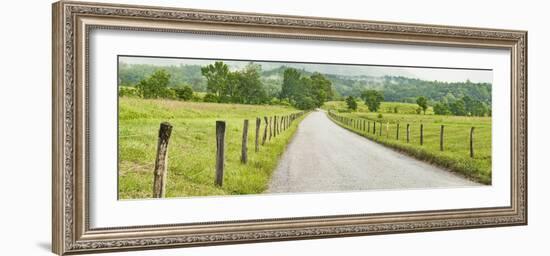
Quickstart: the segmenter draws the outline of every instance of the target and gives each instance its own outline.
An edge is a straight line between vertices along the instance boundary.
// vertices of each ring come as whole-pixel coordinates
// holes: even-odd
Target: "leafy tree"
[[[423,96],[421,96],[417,98],[416,102],[422,110],[425,115],[428,105],[427,98]]]
[[[437,115],[447,115],[451,114],[451,111],[448,104],[441,102],[437,102],[433,107],[434,113]]]
[[[217,97],[218,101],[223,101],[231,91],[229,80],[230,80],[229,73],[230,75],[229,67],[222,62],[216,62],[201,68],[201,72],[203,76],[207,79],[207,91],[213,94]]]
[[[460,99],[461,100],[458,100],[449,104],[449,107],[453,115],[462,116],[468,115],[467,114],[467,113],[464,100]]]
[[[348,96],[345,101],[346,101],[346,102],[348,109],[353,110],[353,111],[357,110],[357,104],[354,97],[352,96]]]
[[[471,115],[476,116],[485,116],[489,112],[488,108],[485,104],[480,101],[476,100],[474,100],[471,102],[471,106],[469,106],[470,112]]]
[[[138,83],[136,87],[140,94],[144,98],[154,98],[167,97],[170,93],[167,87],[170,79],[170,75],[163,69],[158,69],[160,70],[155,71],[152,75],[142,80]]]
[[[320,73],[314,73],[310,76],[302,76],[298,70],[292,68],[284,69],[282,88],[279,97],[281,101],[288,100],[290,104],[300,109],[311,109],[322,106],[327,101],[334,97],[334,92],[332,86],[332,82]]]
[[[323,103],[329,100],[332,100],[334,96],[334,92],[332,89],[332,82],[326,78],[326,77],[321,74],[316,72],[310,76],[312,83],[312,92],[318,103],[317,106],[319,107],[323,105]]]
[[[261,66],[253,63],[249,63],[243,70],[238,72],[234,72],[233,75],[234,81],[237,86],[237,92],[232,96],[233,102],[249,104],[262,104],[268,102],[267,94],[264,88],[260,79]]]
[[[296,69],[292,68],[289,68],[284,70],[283,77],[283,82],[281,87],[280,98],[281,99],[287,99],[290,101],[294,100],[293,98],[296,94],[296,92],[300,86],[301,79],[301,75]]]
[[[365,102],[371,112],[377,112],[379,108],[381,103],[384,99],[384,95],[380,91],[372,90],[365,90],[361,95],[361,97]]]
[[[307,110],[310,109],[314,109],[316,106],[316,101],[311,97],[306,95],[299,98],[299,100],[294,103],[294,106],[299,109]]]

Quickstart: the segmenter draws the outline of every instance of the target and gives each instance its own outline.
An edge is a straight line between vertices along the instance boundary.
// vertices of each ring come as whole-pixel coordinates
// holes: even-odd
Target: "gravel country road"
[[[305,192],[346,191],[376,189],[458,187],[473,186],[481,186],[481,185],[443,169],[418,160],[383,146],[349,131],[332,122],[324,111],[314,111],[304,118],[282,157],[274,173],[267,192],[272,193]]]

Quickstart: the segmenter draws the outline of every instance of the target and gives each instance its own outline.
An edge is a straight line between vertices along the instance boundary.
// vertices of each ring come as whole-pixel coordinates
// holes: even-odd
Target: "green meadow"
[[[256,117],[262,117],[260,129],[261,139],[265,127],[264,116],[285,115],[300,112],[294,108],[281,106],[229,104],[189,102],[163,99],[143,99],[120,97],[119,102],[119,199],[151,198],[153,189],[153,173],[160,122],[168,121],[173,127],[168,149],[168,172],[166,190],[166,197],[253,194],[261,193],[266,189],[272,173],[287,144],[292,137],[301,119],[297,119],[288,129],[265,143],[258,152],[254,152],[255,126]],[[216,120],[224,120],[226,124],[225,147],[225,169],[223,187],[214,186],[216,145],[215,130]],[[240,162],[243,125],[245,119],[249,119],[248,142],[248,163],[244,164]]]
[[[479,117],[435,115],[430,107],[425,114],[416,114],[417,105],[406,103],[382,102],[378,113],[369,112],[364,103],[358,102],[358,111],[351,112],[347,110],[346,103],[342,101],[332,101],[324,104],[323,109],[330,111],[336,115],[351,118],[362,124],[363,120],[371,125],[369,133],[367,124],[364,131],[362,126],[344,124],[332,118],[338,124],[354,132],[377,142],[408,154],[417,158],[459,173],[471,179],[484,184],[491,184],[491,117]],[[474,158],[470,157],[470,128],[474,126]],[[441,125],[444,125],[444,150],[440,151],[440,133]],[[420,145],[420,127],[422,123],[424,128],[424,136],[423,145]],[[410,124],[410,142],[406,141],[406,125]],[[376,122],[376,134],[373,133],[374,122]],[[399,124],[399,138],[397,138],[397,124]],[[380,130],[380,122],[382,126],[382,135],[379,134]]]

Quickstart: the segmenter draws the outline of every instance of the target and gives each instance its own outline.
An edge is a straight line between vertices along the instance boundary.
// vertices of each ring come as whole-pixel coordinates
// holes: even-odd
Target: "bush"
[[[137,98],[141,97],[141,96],[138,90],[134,87],[120,86],[118,89],[118,96],[121,97],[133,97]]]
[[[175,92],[178,99],[185,100],[185,101],[190,100],[192,99],[193,95],[193,90],[190,86],[186,85],[186,86],[175,88],[174,89]]]
[[[203,98],[198,95],[194,94],[193,93],[193,97],[192,95],[191,101],[196,102],[202,102],[203,100]]]
[[[213,94],[209,93],[208,93],[204,96],[203,101],[206,102],[218,102],[219,100],[217,96]]]
[[[380,112],[377,116],[379,119],[383,118],[383,116]]]

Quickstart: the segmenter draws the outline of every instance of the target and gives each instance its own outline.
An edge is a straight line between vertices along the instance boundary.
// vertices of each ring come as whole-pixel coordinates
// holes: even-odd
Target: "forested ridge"
[[[400,76],[389,76],[377,77],[366,74],[359,76],[349,76],[312,72],[302,69],[295,69],[301,76],[308,77],[319,74],[331,83],[332,91],[329,93],[333,99],[343,99],[349,96],[360,98],[365,90],[375,90],[383,92],[384,101],[415,103],[419,95],[427,98],[429,105],[434,105],[440,102],[451,103],[466,97],[491,107],[491,95],[492,85],[488,83],[476,83],[468,81],[460,82],[454,82],[430,81]],[[204,66],[196,65],[184,65],[158,66],[147,64],[131,64],[119,63],[119,85],[133,87],[159,69],[165,70],[170,76],[168,87],[178,87],[189,86],[196,92],[208,92],[208,81],[201,71]],[[283,90],[284,74],[289,67],[282,66],[264,71],[260,65],[255,64],[258,76],[254,79],[261,83],[262,89],[261,96],[266,98],[262,102],[268,101],[273,98],[279,98]]]

